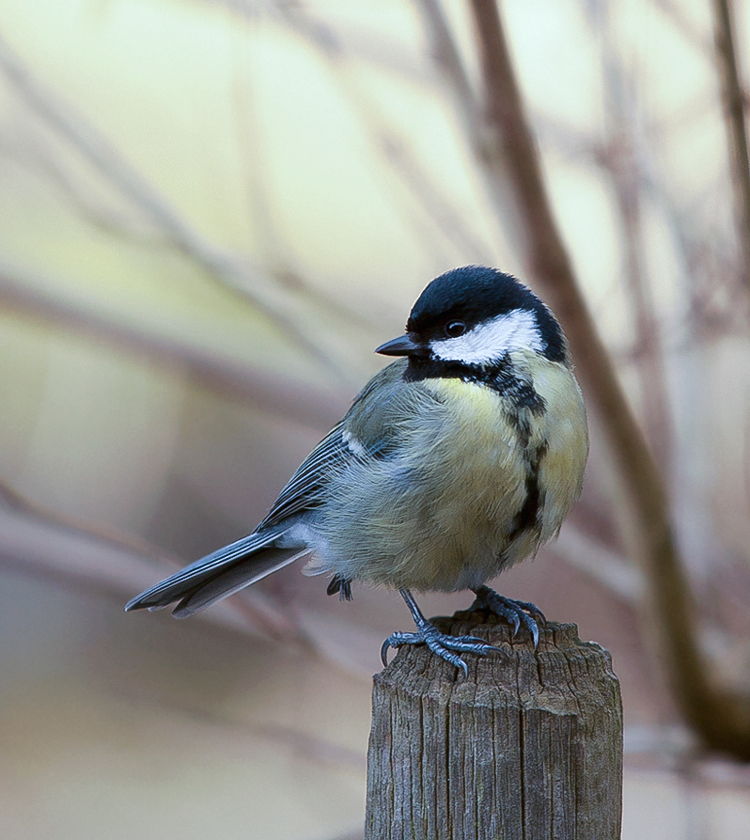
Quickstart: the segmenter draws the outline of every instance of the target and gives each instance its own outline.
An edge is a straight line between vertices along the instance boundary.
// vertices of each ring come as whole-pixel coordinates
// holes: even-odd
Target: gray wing
[[[287,536],[289,517],[320,504],[324,489],[332,474],[354,456],[344,440],[342,429],[343,423],[339,423],[311,452],[281,492],[268,515],[251,534],[198,560],[134,598],[125,607],[126,611],[145,608],[159,609],[176,601],[180,602],[174,612],[176,616],[183,617],[194,613],[236,590],[253,583],[294,560],[306,550],[304,544]]]
[[[400,360],[387,366],[374,376],[355,399],[346,415],[312,451],[282,490],[267,516],[258,526],[257,531],[280,523],[285,519],[304,510],[316,507],[321,503],[326,487],[337,473],[349,463],[369,457],[386,457],[396,449],[398,436],[389,419],[402,416],[403,408],[400,404],[404,393],[403,373],[406,367],[406,360]],[[416,405],[410,409],[418,410]]]
[[[309,454],[280,493],[268,514],[256,529],[256,532],[280,523],[285,519],[304,510],[316,507],[321,503],[326,485],[330,482],[332,475],[345,466],[348,460],[356,457],[343,437],[344,421],[340,421],[329,433]]]
[[[178,601],[174,614],[179,617],[187,616],[281,568],[306,552],[305,543],[289,532],[293,524],[289,520],[296,515],[319,506],[324,501],[327,485],[347,464],[369,456],[382,456],[388,448],[391,434],[385,433],[379,423],[367,429],[368,424],[361,422],[364,417],[378,417],[370,400],[376,382],[396,380],[395,363],[382,371],[363,390],[344,419],[332,429],[303,462],[279,495],[269,513],[251,534],[198,560],[130,601],[124,609],[158,609]],[[358,424],[358,439],[352,439],[349,423],[358,416],[360,420]]]

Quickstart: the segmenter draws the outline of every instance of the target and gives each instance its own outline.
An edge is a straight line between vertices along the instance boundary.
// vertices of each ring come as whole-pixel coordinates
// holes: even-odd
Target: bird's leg
[[[453,636],[442,633],[426,619],[409,591],[401,588],[400,592],[410,611],[418,630],[412,633],[396,632],[386,639],[381,650],[382,664],[387,665],[387,651],[390,646],[396,648],[408,644],[426,644],[430,650],[462,671],[465,677],[469,669],[457,652],[468,652],[483,656],[492,651],[500,651],[500,649],[476,637],[468,636]]]
[[[512,625],[515,636],[522,624],[530,631],[536,649],[539,642],[539,628],[538,623],[545,624],[546,620],[541,610],[532,603],[510,599],[499,594],[487,586],[481,586],[473,590],[476,595],[476,600],[472,608],[485,608],[504,618]]]

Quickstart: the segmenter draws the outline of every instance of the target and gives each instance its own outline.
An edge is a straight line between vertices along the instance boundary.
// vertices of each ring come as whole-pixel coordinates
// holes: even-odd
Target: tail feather
[[[275,528],[264,532],[252,534],[193,563],[132,599],[125,607],[126,611],[141,609],[158,610],[178,601],[174,614],[179,617],[185,617],[206,607],[223,597],[251,584],[291,562],[307,550],[301,545],[279,548],[276,542],[284,538],[287,528]]]
[[[307,552],[308,548],[298,549],[281,549],[269,548],[243,561],[185,593],[173,611],[175,618],[186,618],[210,606],[217,601],[252,584],[291,563]]]

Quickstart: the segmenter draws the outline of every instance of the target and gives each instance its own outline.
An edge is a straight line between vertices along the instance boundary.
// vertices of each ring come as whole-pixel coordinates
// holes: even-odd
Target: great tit
[[[473,590],[476,605],[496,612],[518,629],[525,625],[537,645],[542,614],[533,604],[505,598],[485,585],[496,575],[532,555],[557,532],[580,493],[589,444],[582,394],[573,373],[566,338],[552,313],[531,290],[510,275],[491,268],[471,266],[451,270],[432,281],[416,301],[406,325],[406,334],[377,347],[378,354],[401,357],[376,374],[358,395],[346,415],[312,451],[281,492],[267,516],[250,535],[195,562],[130,601],[124,609],[158,609],[177,602],[172,614],[182,619],[309,554],[304,573],[330,575],[327,592],[350,600],[353,580],[399,589],[415,621],[415,633],[394,632],[382,645],[383,662],[388,648],[421,643],[466,673],[462,652],[484,655],[495,649],[480,638],[442,634],[421,612],[410,592]]]

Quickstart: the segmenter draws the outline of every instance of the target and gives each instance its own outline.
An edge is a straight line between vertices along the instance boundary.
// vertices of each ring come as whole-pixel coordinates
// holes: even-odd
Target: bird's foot
[[[389,647],[397,648],[409,644],[425,644],[434,653],[461,670],[464,677],[468,674],[468,667],[458,653],[466,652],[484,656],[491,652],[500,652],[501,649],[473,636],[452,636],[441,632],[432,624],[424,619],[424,623],[420,623],[416,632],[396,632],[386,639],[381,649],[381,657],[383,664],[387,666],[387,652]]]
[[[538,647],[540,635],[539,630],[540,622],[543,627],[547,620],[541,610],[532,603],[511,599],[499,594],[487,586],[482,586],[474,590],[477,598],[471,608],[482,608],[487,609],[508,621],[513,628],[514,638],[522,625],[528,629],[533,639],[534,647]]]

